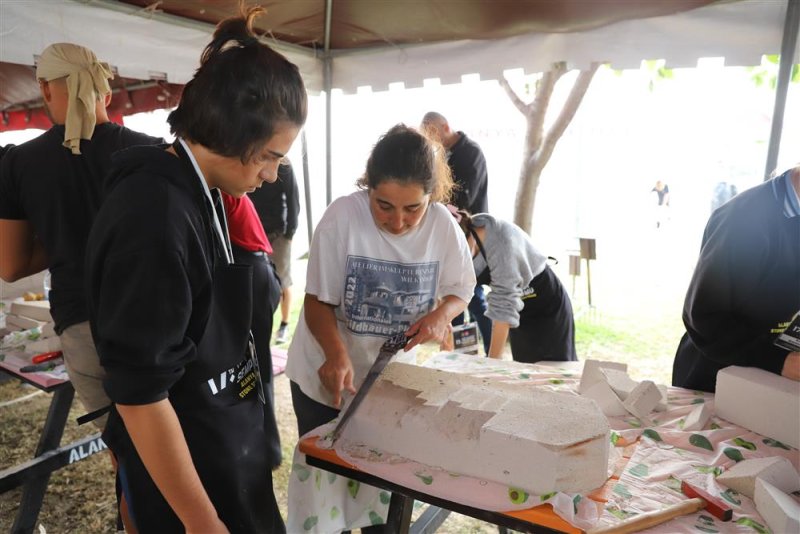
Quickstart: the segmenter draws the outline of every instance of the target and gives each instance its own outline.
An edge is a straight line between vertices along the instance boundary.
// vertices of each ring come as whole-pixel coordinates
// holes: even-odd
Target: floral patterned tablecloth
[[[523,510],[545,503],[551,504],[555,513],[571,524],[582,529],[613,523],[629,516],[658,509],[685,499],[680,490],[680,481],[685,480],[726,501],[734,510],[733,521],[724,523],[704,511],[676,519],[651,531],[675,533],[724,532],[762,533],[770,532],[750,499],[715,482],[718,475],[742,459],[782,455],[800,468],[800,454],[798,450],[713,416],[701,431],[689,432],[682,430],[684,418],[697,404],[715,402],[712,394],[669,387],[667,411],[651,413],[648,422],[632,416],[610,418],[612,450],[609,472],[611,477],[604,488],[587,494],[552,493],[545,495],[533,495],[524,490],[430,467],[373,449],[337,443],[336,452],[344,460],[371,474],[409,488],[466,505],[493,511]],[[384,522],[388,511],[390,493],[307,465],[303,454],[296,448],[290,478],[288,531],[329,533]],[[533,386],[576,394],[581,368],[572,364],[523,364],[453,353],[440,353],[427,361],[424,366],[498,380],[529,383]],[[335,427],[333,422],[310,433],[323,436]],[[630,458],[619,459],[631,451]]]

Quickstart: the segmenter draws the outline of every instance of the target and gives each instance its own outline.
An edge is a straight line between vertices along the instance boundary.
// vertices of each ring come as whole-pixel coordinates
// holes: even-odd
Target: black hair
[[[425,193],[430,195],[433,202],[445,202],[449,199],[453,186],[451,171],[445,159],[443,147],[418,131],[403,124],[398,124],[383,135],[373,149],[368,160],[365,174],[358,180],[357,185],[362,188],[373,189],[385,181],[393,181],[404,184],[416,184],[421,185]]]
[[[304,124],[307,116],[307,94],[297,66],[259,40],[252,30],[253,19],[264,11],[262,7],[251,7],[239,17],[227,19],[219,23],[212,39],[201,56],[201,64],[191,81],[185,85],[179,106],[167,117],[172,133],[199,144],[224,157],[238,157],[243,163],[249,160],[258,148],[273,136],[278,123],[287,121],[299,127]]]

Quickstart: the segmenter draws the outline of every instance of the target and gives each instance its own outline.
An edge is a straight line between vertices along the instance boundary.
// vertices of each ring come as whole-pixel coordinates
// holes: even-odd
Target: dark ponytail
[[[307,118],[307,95],[298,67],[260,40],[253,30],[254,19],[265,10],[256,6],[245,10],[241,16],[224,20],[217,26],[212,40],[202,53],[200,66],[191,81],[186,84],[180,104],[169,116],[168,121],[174,134],[199,144],[224,157],[238,157],[243,163],[249,160],[257,149],[273,136],[277,123],[288,122],[301,128]]]
[[[221,21],[216,28],[211,42],[206,47],[200,59],[201,66],[205,64],[208,60],[228,46],[253,46],[259,43],[258,39],[253,29],[255,18],[264,13],[265,9],[260,6],[252,6],[242,13],[241,17],[231,18]]]

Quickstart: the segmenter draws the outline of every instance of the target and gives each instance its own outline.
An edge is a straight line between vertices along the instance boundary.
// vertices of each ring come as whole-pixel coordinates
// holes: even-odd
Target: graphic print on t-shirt
[[[404,331],[419,318],[433,309],[438,277],[438,262],[420,263],[404,263],[378,260],[359,256],[348,256],[345,275],[345,289],[343,309],[348,330],[357,335],[367,335],[388,336]]]

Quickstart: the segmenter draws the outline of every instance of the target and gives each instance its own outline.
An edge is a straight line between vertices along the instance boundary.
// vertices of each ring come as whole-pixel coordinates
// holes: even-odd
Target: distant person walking
[[[738,194],[738,189],[735,185],[726,181],[720,181],[715,185],[711,203],[711,212],[713,212]]]
[[[440,142],[447,151],[447,158],[455,185],[452,204],[459,208],[473,214],[488,212],[488,176],[486,160],[480,146],[461,131],[453,131],[445,117],[438,112],[432,111],[425,114],[422,120],[422,129],[432,138]],[[491,344],[492,330],[492,323],[485,315],[487,305],[483,285],[477,284],[473,296],[468,306],[470,317],[477,323],[483,340],[484,349],[487,355]],[[464,324],[464,314],[460,314],[453,322],[453,326]]]
[[[651,191],[657,193],[656,217],[655,215],[656,228],[660,228],[665,221],[668,220],[668,210],[670,203],[670,193],[669,186],[660,180],[658,180]]]
[[[275,343],[285,343],[288,339],[288,324],[292,297],[291,288],[293,284],[291,276],[291,250],[292,240],[298,226],[298,217],[300,209],[298,184],[291,164],[287,161],[279,166],[277,180],[272,183],[266,183],[259,189],[249,194],[272,247],[270,258],[275,265],[280,282],[280,302],[281,322],[275,334]]]

